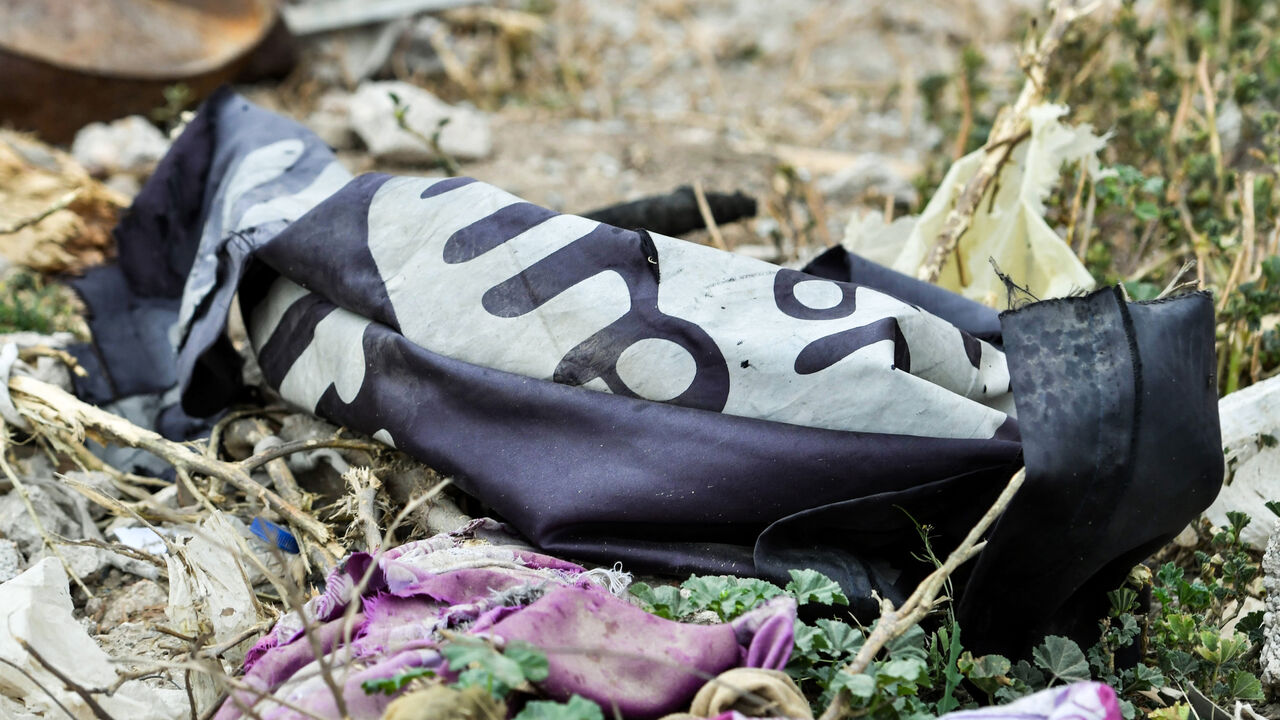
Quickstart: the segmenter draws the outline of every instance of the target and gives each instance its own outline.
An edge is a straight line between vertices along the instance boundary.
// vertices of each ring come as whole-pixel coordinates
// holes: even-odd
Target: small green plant
[[[26,270],[17,270],[0,281],[0,333],[7,333],[29,331],[43,334],[72,329],[76,326],[76,314],[69,290],[65,286],[47,282],[37,273]]]
[[[531,691],[533,684],[545,680],[549,673],[549,664],[545,654],[527,643],[511,642],[500,650],[483,638],[458,636],[441,646],[440,651],[445,658],[451,671],[458,672],[457,680],[449,686],[457,689],[478,688],[502,702],[515,690]],[[515,716],[515,720],[603,720],[602,711],[596,703],[574,694],[567,702],[531,701]],[[391,677],[366,681],[361,685],[366,694],[398,694],[416,680],[435,680],[438,675],[435,670],[426,668],[410,668]]]
[[[1051,635],[1031,650],[1030,658],[1016,661],[999,655],[976,656],[963,648],[960,628],[948,610],[938,627],[930,632],[915,626],[890,643],[862,674],[852,675],[845,671],[876,625],[864,628],[835,616],[795,624],[793,657],[786,668],[819,713],[841,689],[848,691],[855,716],[884,720],[933,717],[955,710],[1009,702],[1039,690],[1091,679],[1106,683],[1116,690],[1124,719],[1132,720],[1142,715],[1153,720],[1185,720],[1191,711],[1183,700],[1192,687],[1220,706],[1231,707],[1237,701],[1258,702],[1266,699],[1258,675],[1257,657],[1262,638],[1262,612],[1240,616],[1245,600],[1260,595],[1259,558],[1240,538],[1250,519],[1242,513],[1229,513],[1227,528],[1204,529],[1203,546],[1178,563],[1162,562],[1154,572],[1142,565],[1135,569],[1125,586],[1109,593],[1110,613],[1100,621],[1098,640],[1086,651],[1073,639]],[[790,595],[799,602],[829,607],[833,613],[849,602],[834,582],[813,570],[793,570],[786,588],[758,580],[719,576],[692,576],[676,588],[635,583],[631,591],[648,611],[677,621],[708,611],[728,621],[777,596]],[[1154,601],[1150,612],[1141,612],[1140,591],[1147,586]]]

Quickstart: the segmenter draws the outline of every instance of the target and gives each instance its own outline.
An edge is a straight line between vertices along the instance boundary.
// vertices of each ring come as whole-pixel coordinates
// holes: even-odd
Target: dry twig
[[[981,538],[994,521],[1002,514],[1025,480],[1025,468],[1017,471],[992,505],[965,538],[938,568],[921,582],[900,608],[894,608],[888,600],[882,600],[882,612],[878,622],[854,658],[842,671],[855,676],[865,671],[879,651],[889,642],[919,622],[931,612],[941,589],[954,571],[981,551],[987,545]],[[820,720],[837,720],[851,715],[848,692],[842,690],[823,713]]]
[[[32,420],[38,433],[79,440],[89,431],[111,442],[145,450],[163,459],[180,471],[218,478],[274,510],[318,544],[324,556],[324,567],[330,567],[344,552],[326,525],[259,483],[248,474],[251,469],[270,460],[296,451],[326,446],[324,441],[308,441],[303,444],[285,444],[240,463],[229,463],[208,457],[187,445],[171,441],[152,431],[145,430],[124,419],[80,400],[58,387],[28,377],[12,377],[9,382],[15,404],[21,413]],[[356,441],[333,441],[345,448]]]

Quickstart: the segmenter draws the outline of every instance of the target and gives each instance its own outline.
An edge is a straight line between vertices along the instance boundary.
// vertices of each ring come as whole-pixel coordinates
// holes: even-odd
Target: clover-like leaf
[[[1066,683],[1089,680],[1091,676],[1087,660],[1083,652],[1075,642],[1062,636],[1048,636],[1043,643],[1034,648],[1032,652],[1033,662],[1051,676],[1050,685],[1055,681]]]
[[[783,590],[794,597],[799,604],[815,603],[825,605],[848,605],[849,601],[837,583],[821,573],[810,569],[800,570],[792,570],[788,571],[792,579]]]

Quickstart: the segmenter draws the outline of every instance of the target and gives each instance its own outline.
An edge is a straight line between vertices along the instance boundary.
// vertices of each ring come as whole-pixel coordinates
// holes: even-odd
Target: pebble
[[[170,142],[161,131],[141,116],[133,115],[109,123],[91,123],[78,132],[72,144],[71,151],[75,160],[93,175],[103,177],[119,173],[149,173],[169,149]]]

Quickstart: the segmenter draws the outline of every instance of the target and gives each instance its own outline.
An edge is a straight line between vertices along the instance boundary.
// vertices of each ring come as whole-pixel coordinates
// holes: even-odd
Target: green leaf
[[[565,703],[561,703],[549,701],[530,701],[513,720],[605,720],[601,709],[596,703],[575,694]]]
[[[1032,656],[1034,663],[1051,676],[1052,680],[1067,683],[1087,680],[1091,678],[1088,663],[1083,652],[1075,642],[1062,636],[1047,636],[1044,642],[1033,649]]]
[[[688,598],[695,611],[709,609],[715,612],[723,620],[727,621],[757,606],[764,601],[781,594],[783,590],[770,583],[756,579],[744,579],[731,576],[692,576],[681,585],[682,589],[688,591]]]
[[[1008,675],[1012,668],[1010,660],[1000,655],[991,654],[976,658],[969,665],[967,675],[972,679],[996,678]]]
[[[877,671],[877,678],[883,678],[888,680],[909,683],[917,683],[926,670],[925,662],[920,659],[911,658],[899,660],[890,660],[881,664]]]
[[[942,715],[959,708],[960,702],[953,696],[963,677],[956,666],[962,650],[960,638],[961,631],[959,625],[952,622],[950,629],[943,627],[937,633],[933,647],[943,646],[947,650],[946,661],[942,663],[944,675],[944,688],[943,697],[937,702],[937,714]]]
[[[1046,678],[1043,672],[1033,666],[1025,660],[1019,660],[1012,669],[1011,673],[1011,677],[1017,681],[1023,683],[1029,690],[1036,691],[1043,689],[1046,685]]]
[[[664,586],[652,587],[645,583],[639,582],[632,584],[629,589],[632,595],[641,601],[648,612],[667,619],[676,620],[687,616],[696,611],[691,603],[682,594],[679,588],[671,586]]]
[[[915,658],[926,661],[928,654],[926,648],[926,633],[918,626],[913,626],[901,635],[889,641],[886,646],[889,656],[896,659]]]
[[[848,605],[849,601],[837,583],[821,573],[810,569],[800,570],[788,570],[792,579],[783,590],[794,597],[799,605],[814,603],[825,605]]]
[[[434,670],[421,667],[414,667],[406,670],[391,677],[364,681],[361,685],[364,692],[370,695],[380,693],[391,695],[395,694],[411,681],[418,678],[433,678],[437,676]]]
[[[1118,617],[1130,613],[1137,605],[1138,596],[1137,592],[1130,588],[1123,587],[1107,593],[1111,607],[1111,617]]]
[[[1228,684],[1228,692],[1231,698],[1239,700],[1260,701],[1265,699],[1261,684],[1257,677],[1246,671],[1238,670],[1231,673]]]
[[[1245,615],[1237,624],[1237,630],[1245,634],[1251,643],[1256,644],[1263,642],[1263,632],[1262,627],[1265,614],[1264,610],[1258,610]]]
[[[1242,530],[1249,525],[1251,521],[1251,517],[1246,513],[1238,511],[1227,511],[1226,516],[1231,528],[1237,537]]]
[[[1134,209],[1135,218],[1143,222],[1148,222],[1160,218],[1160,209],[1155,203],[1148,201],[1143,201],[1135,204]]]
[[[528,647],[513,644],[514,656],[498,652],[482,640],[474,638],[458,638],[441,647],[441,652],[447,659],[451,670],[460,671],[456,687],[482,687],[500,700],[511,690],[527,681],[526,670],[546,678],[546,659],[543,655],[540,662],[534,656],[540,654]]]
[[[1265,505],[1272,513],[1279,517],[1280,517],[1280,502],[1274,501],[1267,501]]]
[[[795,654],[809,655],[819,650],[828,648],[823,631],[817,627],[809,625],[797,619],[794,625],[793,641]]]
[[[865,638],[861,631],[841,621],[823,618],[816,621],[816,625],[823,632],[823,640],[826,646],[823,650],[824,654],[837,658],[856,653],[865,642]]]
[[[524,679],[530,682],[536,683],[545,680],[549,674],[549,663],[545,654],[533,646],[522,642],[512,642],[507,645],[503,653],[505,657],[510,659],[517,664]]]
[[[1010,672],[1011,666],[1010,661],[1005,657],[993,654],[975,658],[970,652],[966,652],[961,655],[958,665],[961,672],[977,687],[990,698],[993,698],[1000,688],[1010,686],[1014,682],[1006,675]]]
[[[1124,694],[1151,689],[1157,689],[1165,685],[1165,679],[1163,674],[1159,669],[1141,664],[1137,664],[1131,671],[1124,671],[1123,675],[1127,681],[1123,689]]]
[[[870,699],[875,693],[877,688],[877,681],[875,677],[867,673],[852,675],[841,669],[831,681],[830,690],[837,692],[842,689],[847,690],[852,697],[865,701]]]

